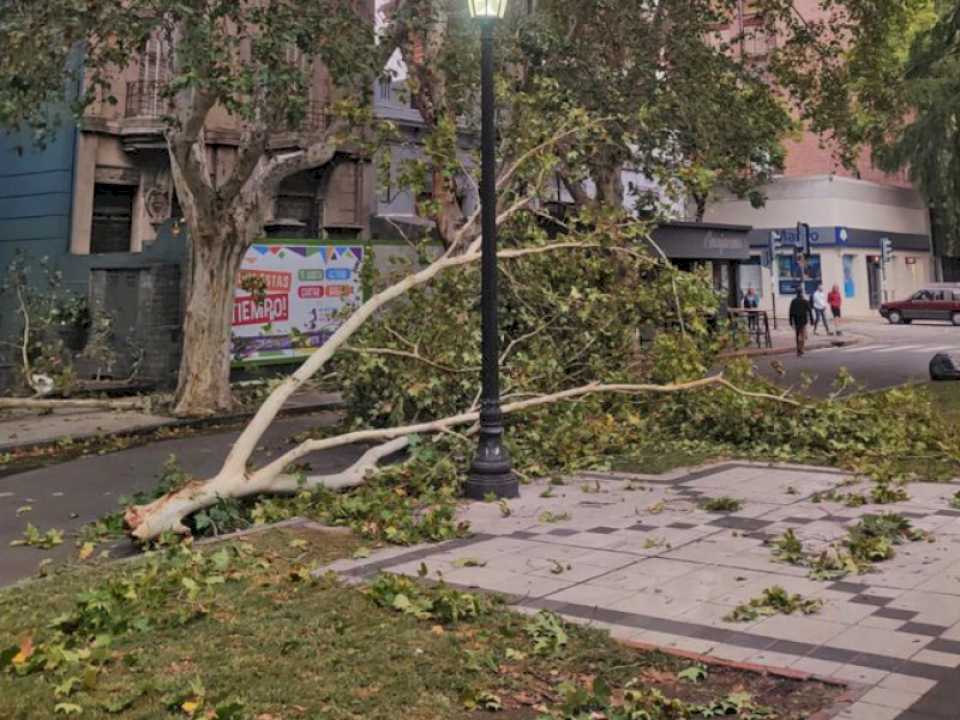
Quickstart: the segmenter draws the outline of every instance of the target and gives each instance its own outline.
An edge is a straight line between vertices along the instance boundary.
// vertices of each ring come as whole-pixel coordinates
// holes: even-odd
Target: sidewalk
[[[771,328],[772,348],[758,348],[755,344],[741,350],[724,353],[723,357],[752,357],[782,355],[796,352],[796,345],[795,334],[786,319],[778,321],[778,329]],[[842,335],[827,335],[823,333],[815,336],[810,329],[806,346],[806,352],[833,347],[844,347],[862,343],[870,339],[858,327],[856,332],[844,329]]]
[[[44,413],[33,411],[16,411],[0,414],[0,454],[20,448],[44,446],[61,442],[66,438],[78,441],[104,436],[127,437],[145,434],[165,428],[201,427],[241,421],[253,414],[248,412],[198,419],[187,419],[130,411],[68,409]],[[340,406],[341,399],[338,393],[305,392],[294,396],[285,406],[282,414],[286,416],[333,409]]]
[[[841,472],[819,468],[733,462],[658,476],[585,473],[544,495],[546,483],[525,486],[505,519],[496,503],[471,503],[462,511],[476,535],[446,544],[382,550],[365,559],[340,561],[329,568],[359,582],[383,571],[417,576],[425,564],[432,579],[440,576],[451,584],[506,594],[513,607],[531,613],[547,608],[573,621],[597,626],[628,642],[839,682],[857,690],[856,700],[834,717],[850,720],[942,720],[956,717],[960,694],[960,512],[949,508],[955,485],[911,483],[911,500],[890,506],[850,508],[834,503],[814,502],[811,497],[849,479]],[[894,558],[875,564],[875,572],[834,581],[810,579],[807,568],[776,561],[766,541],[791,529],[812,554],[838,540],[865,515],[882,511],[909,517],[913,527],[932,533],[935,541],[897,544]],[[817,614],[758,616],[743,623],[723,619],[738,605],[749,601],[774,585],[824,602]],[[743,500],[742,508],[728,514],[701,510],[701,499],[726,495]]]

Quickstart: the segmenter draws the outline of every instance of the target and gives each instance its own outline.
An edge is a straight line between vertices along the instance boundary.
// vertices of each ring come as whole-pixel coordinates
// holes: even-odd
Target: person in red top
[[[834,325],[837,334],[840,334],[839,325],[841,316],[842,298],[838,285],[834,285],[827,297],[828,305],[830,306],[834,320]]]

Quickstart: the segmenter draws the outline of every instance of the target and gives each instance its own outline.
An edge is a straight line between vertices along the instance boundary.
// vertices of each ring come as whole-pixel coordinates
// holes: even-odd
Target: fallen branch
[[[185,517],[226,497],[241,498],[259,494],[292,494],[303,488],[347,489],[362,484],[368,473],[376,468],[379,461],[405,448],[413,435],[431,433],[450,433],[454,427],[475,424],[479,419],[479,411],[472,410],[457,415],[433,421],[392,428],[360,430],[325,439],[308,440],[256,471],[234,475],[220,474],[208,482],[194,482],[146,505],[129,507],[125,514],[125,522],[132,536],[141,541],[149,541],[167,530],[185,534],[190,530],[182,523]],[[608,384],[594,383],[555,393],[537,396],[505,404],[502,409],[505,415],[596,394],[611,393],[619,394],[668,393],[686,392],[711,387],[719,387],[749,398],[799,406],[799,402],[782,396],[744,390],[731,383],[720,374],[690,382],[665,385],[643,384]],[[344,471],[328,475],[311,476],[302,481],[286,472],[288,467],[310,453],[348,445],[370,442],[383,442],[366,451],[358,461]]]

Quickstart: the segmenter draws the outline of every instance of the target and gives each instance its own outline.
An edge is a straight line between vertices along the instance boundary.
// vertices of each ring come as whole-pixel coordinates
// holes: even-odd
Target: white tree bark
[[[457,415],[429,422],[393,428],[355,431],[331,438],[306,441],[253,473],[229,474],[222,473],[208,482],[194,482],[147,505],[130,507],[125,514],[125,521],[133,536],[140,541],[148,541],[167,531],[185,534],[190,530],[182,523],[185,517],[226,497],[241,498],[259,494],[292,494],[303,488],[347,489],[360,485],[381,460],[404,449],[412,435],[450,431],[454,427],[477,423],[480,411],[472,410]],[[590,384],[556,393],[529,398],[503,405],[503,414],[509,414],[594,394],[612,393],[625,394],[688,392],[709,387],[719,387],[749,398],[775,401],[796,406],[798,402],[783,395],[750,392],[733,385],[720,374],[691,382],[666,385],[638,384]],[[310,453],[349,445],[375,441],[383,442],[366,451],[356,463],[342,472],[324,476],[308,476],[302,483],[297,477],[284,472],[287,467]]]

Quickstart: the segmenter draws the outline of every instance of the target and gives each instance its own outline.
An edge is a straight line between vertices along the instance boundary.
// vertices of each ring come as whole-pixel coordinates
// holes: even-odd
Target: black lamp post
[[[500,404],[499,377],[498,294],[496,199],[496,141],[493,52],[495,22],[504,16],[508,0],[469,0],[470,14],[482,23],[481,134],[482,173],[480,193],[481,208],[482,250],[481,280],[482,284],[482,386],[479,443],[465,487],[465,494],[471,499],[483,499],[491,494],[499,498],[510,498],[519,496],[519,483],[513,472],[509,455],[503,444],[503,422]]]

